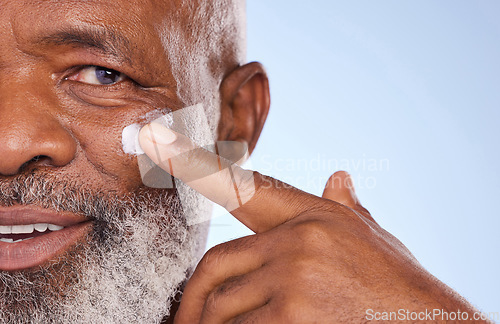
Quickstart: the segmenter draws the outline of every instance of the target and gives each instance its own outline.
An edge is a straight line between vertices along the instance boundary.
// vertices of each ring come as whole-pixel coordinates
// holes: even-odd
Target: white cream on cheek
[[[138,124],[133,124],[124,128],[122,134],[122,142],[123,150],[126,154],[139,155],[144,154],[139,144],[139,132],[142,127]]]
[[[167,127],[171,128],[173,123],[172,110],[168,109],[160,109],[149,112],[141,118],[142,122],[138,123],[135,123],[124,128],[122,132],[122,146],[124,153],[133,155],[138,156],[144,154],[144,152],[140,146],[139,141],[139,133],[143,126],[153,121],[161,124]]]
[[[143,121],[125,127],[122,134],[122,139],[123,149],[125,153],[137,156],[139,171],[143,184],[148,187],[160,189],[160,188],[167,189],[176,188],[188,225],[193,225],[207,221],[211,217],[210,202],[192,189],[187,185],[176,179],[158,166],[143,152],[138,142],[138,135],[141,128],[146,125],[152,122],[157,122],[173,130],[190,138],[197,146],[214,151],[210,146],[214,146],[214,136],[208,122],[206,112],[202,103],[191,106],[174,111],[164,111],[161,115],[159,110],[149,113]],[[198,200],[201,205],[205,206],[206,209],[202,213],[197,206],[192,204],[192,200]]]
[[[200,147],[213,144],[214,143],[206,115],[202,104],[199,104],[173,111],[169,110],[157,110],[150,112],[140,120],[141,122],[130,125],[124,128],[122,132],[122,148],[125,153],[136,156],[142,181],[144,185],[153,188],[174,188],[172,176],[157,165],[145,154],[140,145],[139,140],[139,134],[142,127],[150,123],[157,123],[162,125],[188,137]]]

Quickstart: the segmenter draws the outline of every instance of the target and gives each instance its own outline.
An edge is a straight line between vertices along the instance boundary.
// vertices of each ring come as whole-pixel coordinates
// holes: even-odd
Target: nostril
[[[45,158],[47,158],[47,156],[43,155],[38,155],[34,157],[27,163],[33,162],[37,162],[42,159]]]
[[[38,155],[21,165],[18,172],[21,172],[25,170],[30,164],[35,163],[39,163],[44,160],[50,159],[48,156],[44,155]]]

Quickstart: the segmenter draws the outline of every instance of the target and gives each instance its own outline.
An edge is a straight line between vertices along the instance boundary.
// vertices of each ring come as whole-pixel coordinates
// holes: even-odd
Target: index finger
[[[198,147],[186,136],[153,122],[147,125],[140,131],[139,140],[142,149],[154,163],[173,176],[179,179],[209,199],[225,208],[241,222],[255,232],[263,232],[275,227],[295,217],[319,203],[323,203],[322,199],[302,191],[278,180],[260,174],[254,171],[246,170],[229,160],[202,148]],[[221,149],[227,151],[228,147],[224,145]],[[232,155],[227,152],[222,156]]]

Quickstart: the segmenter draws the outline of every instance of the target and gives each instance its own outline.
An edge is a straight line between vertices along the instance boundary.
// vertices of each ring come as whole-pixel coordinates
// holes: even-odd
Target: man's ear
[[[262,65],[256,62],[253,62],[237,68],[224,78],[220,87],[221,97],[221,117],[218,130],[218,140],[223,141],[237,141],[247,143],[250,155],[255,147],[267,117],[270,105],[270,98],[269,83],[267,75]]]

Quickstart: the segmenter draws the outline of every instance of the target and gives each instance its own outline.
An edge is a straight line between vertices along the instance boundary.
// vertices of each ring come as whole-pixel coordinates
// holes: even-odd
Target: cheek
[[[93,188],[102,187],[106,192],[113,191],[119,194],[125,194],[136,191],[144,186],[141,179],[136,156],[124,153],[122,146],[122,132],[125,127],[144,120],[145,115],[161,107],[170,107],[174,110],[179,108],[179,99],[159,93],[150,93],[134,98],[127,98],[125,104],[119,107],[108,108],[102,108],[91,105],[81,104],[75,105],[75,101],[62,102],[63,106],[72,108],[65,109],[64,122],[78,143],[78,151],[73,164],[74,170],[78,169],[82,181],[90,184]]]
[[[122,141],[121,136],[123,127],[121,125],[109,125],[106,127],[97,127],[93,125],[87,128],[81,142],[82,150],[85,154],[89,162],[101,173],[103,177],[115,182],[115,185],[122,187],[128,191],[142,184],[137,163],[137,159],[134,155],[125,154],[122,149]]]
[[[116,109],[111,113],[107,111],[101,114],[95,115],[80,115],[77,123],[72,124],[72,131],[79,144],[78,154],[76,158],[76,164],[79,164],[84,176],[87,181],[92,182],[94,186],[98,183],[110,190],[114,190],[127,193],[134,191],[143,184],[142,183],[136,157],[132,155],[124,153],[122,147],[122,134],[123,128],[140,120],[142,116],[152,109],[151,107],[142,107],[138,109]]]

